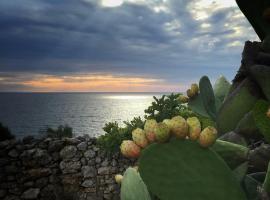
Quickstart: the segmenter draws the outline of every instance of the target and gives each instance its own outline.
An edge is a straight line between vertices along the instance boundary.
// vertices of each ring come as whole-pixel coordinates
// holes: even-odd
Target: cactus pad
[[[146,184],[149,190],[160,199],[173,200],[185,199],[192,200],[228,200],[241,200],[246,199],[244,194],[237,180],[227,165],[215,152],[210,149],[204,149],[199,146],[198,143],[188,140],[172,140],[168,143],[162,144],[153,144],[144,150],[139,161],[139,171],[143,180]]]
[[[262,100],[259,100],[254,107],[253,111],[253,115],[255,120],[255,122],[260,131],[264,136],[267,141],[270,142],[270,120],[267,116],[266,114],[268,109],[269,109],[270,104],[266,101]]]
[[[129,168],[125,171],[124,176],[121,185],[121,200],[151,200],[151,198],[146,186],[142,180],[139,174],[136,170],[132,168]]]

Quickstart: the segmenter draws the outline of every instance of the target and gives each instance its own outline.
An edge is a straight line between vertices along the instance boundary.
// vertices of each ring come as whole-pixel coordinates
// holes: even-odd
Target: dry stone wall
[[[88,136],[79,136],[81,137],[60,139],[52,138],[36,139],[32,137],[27,137],[22,140],[8,140],[0,142],[0,199],[9,200],[33,199],[44,200],[91,200],[114,199],[119,199],[119,186],[115,183],[114,178],[115,174],[123,173],[126,168],[134,165],[135,161],[124,158],[118,153],[111,155],[107,155],[97,147],[95,138],[91,138]]]

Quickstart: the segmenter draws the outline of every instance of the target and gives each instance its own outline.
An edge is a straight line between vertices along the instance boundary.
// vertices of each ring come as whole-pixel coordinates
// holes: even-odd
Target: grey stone
[[[105,159],[101,164],[102,167],[105,167],[109,165],[109,163],[107,159]]]
[[[51,152],[57,152],[61,150],[64,146],[64,141],[58,140],[54,140],[56,141],[51,141],[49,144],[48,151]]]
[[[101,163],[101,158],[100,157],[96,157],[95,162],[97,163]]]
[[[87,142],[82,142],[77,145],[78,150],[85,151],[87,148]]]
[[[42,188],[46,186],[48,182],[48,178],[44,177],[45,178],[41,178],[36,181],[35,186],[39,188]]]
[[[64,138],[64,142],[68,145],[76,145],[80,143],[81,141],[75,138]]]
[[[83,166],[81,170],[82,172],[83,178],[87,179],[85,178],[91,178],[96,176],[96,171],[95,167],[89,166]]]
[[[63,174],[74,173],[75,173],[81,168],[81,164],[80,161],[61,161],[60,164],[60,169],[62,170]]]
[[[105,175],[110,174],[110,167],[102,167],[98,169],[98,174],[101,175]]]
[[[86,180],[80,185],[83,187],[92,187],[94,185],[94,181],[90,179]]]
[[[17,158],[19,155],[16,149],[11,149],[13,150],[9,151],[8,155],[13,158]]]
[[[0,198],[3,198],[6,194],[6,190],[0,189]]]
[[[90,149],[84,152],[84,156],[88,159],[94,158],[96,154],[95,151],[94,151]]]
[[[40,189],[38,188],[31,188],[27,190],[22,194],[21,198],[22,196],[22,199],[37,199],[40,192]]]
[[[75,157],[77,153],[77,148],[74,146],[70,145],[65,147],[61,150],[60,155],[60,157],[63,159],[71,159]]]

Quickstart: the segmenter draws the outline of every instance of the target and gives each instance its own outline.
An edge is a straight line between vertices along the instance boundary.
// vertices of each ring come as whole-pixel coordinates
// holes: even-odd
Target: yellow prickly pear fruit
[[[193,94],[197,95],[199,91],[199,87],[198,84],[194,83],[191,85],[191,90]]]
[[[189,138],[192,140],[197,140],[199,138],[201,131],[201,124],[198,118],[196,117],[191,117],[186,120],[189,128]]]
[[[136,145],[134,141],[130,140],[126,140],[122,141],[122,142],[120,146],[121,153],[126,157],[131,158],[138,158],[140,155],[141,148],[137,145]]]
[[[143,148],[144,148],[148,145],[148,141],[146,137],[145,131],[140,128],[137,128],[133,130],[132,133],[132,138],[135,143],[139,146]]]
[[[269,119],[270,117],[270,106],[266,114]]]
[[[170,130],[169,128],[165,123],[161,122],[162,123],[158,123],[157,126],[156,126],[154,131],[156,135],[156,141],[160,143],[165,142],[169,139],[170,135]]]
[[[188,125],[186,121],[183,117],[179,116],[176,116],[171,119],[169,124],[170,130],[173,135],[178,138],[186,138],[186,137],[188,134]]]
[[[117,174],[116,176],[115,174],[115,179],[116,183],[121,184],[122,180],[123,180],[123,176],[121,174]]]
[[[148,119],[150,120],[146,120],[144,127],[144,130],[147,138],[149,142],[154,142],[156,137],[154,130],[157,125],[157,121],[154,119]]]
[[[181,95],[178,97],[178,99],[180,102],[181,103],[188,103],[189,99],[187,96]]]
[[[209,126],[205,128],[201,133],[199,139],[199,144],[203,147],[208,147],[214,144],[217,138],[217,130],[213,127]]]

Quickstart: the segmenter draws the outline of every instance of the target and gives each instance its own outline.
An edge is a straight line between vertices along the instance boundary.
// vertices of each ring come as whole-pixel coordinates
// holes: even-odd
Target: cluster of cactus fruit
[[[213,144],[217,137],[217,130],[213,127],[209,126],[202,130],[201,129],[201,123],[197,117],[191,117],[186,120],[180,116],[176,116],[171,119],[166,119],[159,123],[154,119],[150,119],[145,121],[144,129],[138,128],[132,131],[132,140],[124,140],[120,147],[121,152],[125,157],[132,158],[138,158],[142,149],[146,148],[150,144],[155,142],[159,143],[163,143],[167,142],[171,138],[184,139],[188,139],[196,141],[197,140],[202,147],[207,147]]]
[[[145,121],[144,129],[137,128],[132,133],[132,140],[123,141],[120,148],[123,155],[129,158],[137,158],[138,169],[128,168],[123,175],[115,175],[116,182],[121,183],[121,200],[148,200],[152,199],[167,200],[187,199],[192,200],[249,200],[270,199],[270,106],[270,0],[235,0],[254,28],[259,37],[264,42],[247,42],[244,49],[241,67],[232,84],[223,77],[219,78],[213,87],[207,76],[202,77],[199,84],[194,84],[186,91],[187,96],[183,95],[179,96],[180,103],[189,107],[197,114],[211,119],[215,123],[214,127],[202,128],[199,118],[193,117],[185,119],[180,116],[176,116],[171,119],[166,119],[162,122],[158,123],[153,119]]]

